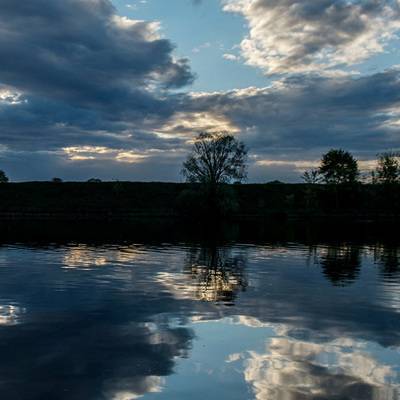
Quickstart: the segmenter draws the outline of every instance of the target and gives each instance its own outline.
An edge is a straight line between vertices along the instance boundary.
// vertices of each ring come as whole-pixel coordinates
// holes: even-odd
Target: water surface
[[[6,399],[85,399],[89,400],[172,399],[231,399],[284,400],[323,399],[398,400],[400,396],[400,251],[397,246],[377,243],[356,245],[348,243],[305,245],[297,243],[233,243],[222,245],[153,244],[149,245],[123,242],[119,244],[5,245],[0,249],[0,397]]]

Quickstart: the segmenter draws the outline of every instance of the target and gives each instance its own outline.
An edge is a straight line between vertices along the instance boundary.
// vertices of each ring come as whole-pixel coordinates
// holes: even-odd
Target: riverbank
[[[201,187],[197,185],[166,183],[109,182],[99,183],[73,183],[30,182],[26,183],[10,183],[0,185],[0,221],[16,221],[20,220],[47,221],[57,220],[122,221],[139,218],[181,218],[199,215],[199,211],[204,204]],[[400,185],[388,187],[376,185],[336,186],[297,184],[246,184],[244,185],[226,185],[223,189],[223,209],[228,211],[226,217],[243,219],[262,218],[289,219],[335,219],[340,218],[356,220],[388,220],[400,218]]]

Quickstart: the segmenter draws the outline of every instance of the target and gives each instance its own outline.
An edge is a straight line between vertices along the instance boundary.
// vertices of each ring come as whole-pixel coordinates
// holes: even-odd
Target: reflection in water
[[[268,344],[265,353],[251,351],[246,354],[233,355],[231,359],[243,359],[245,368],[244,373],[245,380],[252,385],[256,399],[260,400],[301,399],[337,399],[378,400],[397,399],[400,394],[399,385],[389,385],[394,379],[399,378],[396,373],[390,366],[381,364],[365,352],[365,344],[351,339],[339,338],[331,342],[312,343],[292,337],[290,330],[284,327],[278,327],[279,337],[272,338]],[[301,332],[302,336],[309,336],[310,332]]]
[[[11,332],[1,332],[2,343],[0,347],[2,355],[8,362],[0,364],[1,387],[2,398],[31,399],[36,398],[79,399],[134,399],[146,393],[162,391],[163,377],[172,373],[175,357],[186,356],[192,336],[191,332],[184,328],[175,328],[165,325],[149,327],[141,323],[107,324],[103,315],[102,321],[68,319],[55,321],[50,324],[46,321],[36,321],[40,326],[25,331]]]
[[[25,313],[25,309],[22,308],[18,306],[12,305],[0,305],[0,325],[4,325],[8,326],[17,325],[19,322],[22,314]]]
[[[382,267],[383,273],[386,277],[393,279],[393,278],[398,279],[400,278],[400,248],[392,245],[390,246],[378,245],[374,247],[374,254],[376,262]]]
[[[156,376],[148,376],[146,377],[135,377],[124,380],[120,380],[117,385],[117,388],[113,387],[113,383],[106,385],[104,395],[108,398],[114,400],[132,400],[143,397],[144,394],[149,393],[158,393],[162,392],[162,388],[164,384],[164,379],[160,377]]]
[[[220,247],[119,245],[95,247],[86,245],[61,246],[52,248],[4,247],[0,249],[0,364],[0,398],[45,399],[129,400],[138,398],[183,399],[218,398],[272,400],[399,400],[400,368],[400,311],[398,248],[380,246],[314,246],[312,250],[319,268],[309,268],[307,261],[309,254],[306,246],[292,244],[288,246],[233,245]]]
[[[107,248],[107,250],[97,249],[94,252],[92,247],[85,245],[78,245],[70,248],[64,253],[63,262],[64,268],[87,268],[87,269],[104,266],[113,263],[115,264],[130,263],[139,258],[141,254],[141,248],[138,246],[129,246],[119,247],[115,246]]]
[[[243,251],[239,251],[226,247],[213,247],[195,248],[190,248],[187,252],[183,271],[163,272],[158,275],[159,282],[169,289],[177,299],[191,299],[209,302],[222,302],[226,304],[233,303],[238,293],[246,290],[248,284],[245,272],[245,256]]]
[[[244,254],[234,254],[232,250],[225,247],[219,248],[215,247],[209,247],[197,249],[196,248],[190,249],[185,268],[185,272],[191,279],[195,287],[195,295],[199,300],[212,301],[233,302],[238,293],[245,290],[248,284],[244,270],[245,262]]]
[[[319,252],[318,261],[322,268],[324,275],[336,286],[346,286],[351,284],[358,278],[361,267],[361,250],[359,246],[344,244],[346,245],[334,246],[329,246],[321,248]]]
[[[64,268],[90,268],[99,266],[103,266],[107,264],[107,260],[106,256],[100,253],[94,252],[90,250],[87,246],[78,246],[75,248],[70,248],[68,252],[65,253],[63,260]]]

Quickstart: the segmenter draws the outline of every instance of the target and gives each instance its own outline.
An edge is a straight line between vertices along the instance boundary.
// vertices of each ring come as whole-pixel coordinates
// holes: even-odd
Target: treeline
[[[241,183],[247,178],[247,147],[234,137],[223,133],[202,133],[195,140],[192,151],[183,164],[182,174],[186,179],[186,184],[110,182],[104,183],[94,177],[85,183],[65,183],[59,178],[54,178],[52,182],[12,184],[0,185],[0,218],[37,219],[71,218],[78,219],[123,219],[140,216],[166,216],[195,218],[202,221],[220,219],[226,217],[258,217],[307,218],[344,216],[354,219],[398,218],[400,214],[400,158],[398,153],[390,152],[379,155],[376,166],[367,179],[360,171],[359,163],[352,154],[341,149],[333,149],[323,155],[319,167],[303,174],[304,184],[283,184],[279,183],[252,185]],[[4,172],[0,171],[0,182],[7,183],[8,179]]]
[[[201,221],[218,217],[239,218],[275,217],[282,218],[322,218],[342,216],[354,219],[367,219],[396,218],[400,217],[400,185],[345,184],[341,185],[311,184],[220,184],[213,197],[216,208],[210,212],[207,189],[202,184],[194,183],[177,184],[171,183],[141,183],[121,182],[87,183],[71,183],[55,184],[51,182],[38,182],[36,183],[10,183],[0,186],[0,220],[11,219],[40,219],[113,220],[125,220],[138,217],[157,217],[194,218]]]
[[[345,184],[353,184],[359,182],[375,184],[383,184],[390,185],[400,183],[400,152],[386,152],[379,154],[376,162],[376,166],[368,173],[360,173],[359,163],[351,153],[340,149],[333,149],[323,155],[318,168],[306,171],[302,176],[303,181],[308,184],[323,183],[336,185]]]

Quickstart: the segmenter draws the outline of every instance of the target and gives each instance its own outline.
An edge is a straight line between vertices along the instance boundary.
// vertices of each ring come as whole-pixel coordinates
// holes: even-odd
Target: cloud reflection
[[[234,354],[230,356],[229,361],[234,362],[242,359],[244,368],[244,378],[251,386],[257,400],[349,399],[360,400],[382,400],[397,399],[400,393],[400,384],[392,384],[399,381],[398,372],[391,366],[377,360],[368,352],[366,343],[348,338],[338,338],[329,342],[320,341],[308,331],[298,332],[292,332],[287,326],[284,333],[281,325],[278,330],[282,337],[274,337],[268,342],[264,353],[253,351],[241,354]],[[293,334],[307,337],[314,342],[293,338]]]
[[[121,248],[117,247],[108,249],[105,251],[98,247],[94,252],[93,247],[85,245],[70,246],[64,253],[62,262],[64,268],[80,268],[87,269],[109,265],[122,265],[131,263],[134,261],[139,261],[140,257],[143,253],[140,246],[132,246]]]
[[[228,359],[251,387],[257,400],[397,400],[399,395],[399,326],[398,311],[396,253],[389,248],[347,245],[315,246],[316,268],[307,264],[308,247],[301,245],[173,246],[121,244],[97,247],[86,245],[44,248],[2,247],[0,291],[4,299],[0,308],[1,397],[25,400],[53,397],[62,400],[131,400],[163,391],[163,395],[170,399],[168,376],[173,374],[177,364],[190,355],[196,365],[214,360],[209,348],[203,346],[211,335],[221,332],[216,348],[228,345],[222,361]],[[197,379],[193,371],[186,369],[182,379]],[[338,287],[355,279],[367,284]],[[215,331],[215,324],[228,321],[227,328]],[[260,335],[245,335],[248,330],[262,330]],[[201,359],[196,359],[197,343],[201,346]],[[216,377],[207,376],[211,384]]]
[[[0,305],[0,326],[9,326],[16,325],[21,322],[20,321],[21,317],[26,311],[25,309],[18,306],[12,305]]]

